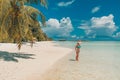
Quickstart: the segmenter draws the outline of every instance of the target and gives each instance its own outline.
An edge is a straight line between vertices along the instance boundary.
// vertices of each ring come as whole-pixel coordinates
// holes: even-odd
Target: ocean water
[[[120,41],[87,41],[89,42],[85,41],[87,42],[82,42],[82,44],[81,45],[85,48],[96,48],[94,47],[99,48],[100,47],[101,48],[105,48],[106,47],[111,48],[109,47],[114,48],[119,48],[120,50],[119,46],[120,48]],[[75,46],[77,42],[75,41],[58,41],[55,43],[57,43],[61,46],[72,48],[74,48],[74,46]]]
[[[75,61],[75,53],[74,49],[76,42],[68,41],[63,41],[61,42],[56,42],[60,45],[66,47],[72,48],[73,50],[70,54],[66,56],[62,59],[56,63],[54,68],[47,72],[47,76],[43,79],[46,80],[120,80],[120,43],[118,40],[117,42],[111,41],[96,41],[82,42],[79,57],[79,62]]]

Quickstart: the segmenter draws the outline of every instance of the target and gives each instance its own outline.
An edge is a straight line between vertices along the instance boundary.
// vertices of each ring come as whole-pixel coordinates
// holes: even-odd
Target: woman
[[[77,58],[79,58],[79,54],[81,46],[80,43],[81,45],[81,41],[78,41],[75,47],[76,55],[76,61],[80,60]]]

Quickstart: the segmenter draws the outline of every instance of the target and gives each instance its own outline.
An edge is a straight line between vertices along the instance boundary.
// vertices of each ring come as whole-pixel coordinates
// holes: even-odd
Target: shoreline
[[[26,43],[28,44],[23,45],[20,51],[17,48],[16,44],[6,43],[0,43],[0,62],[1,66],[0,71],[0,76],[2,80],[36,80],[40,78],[40,76],[53,67],[54,64],[62,58],[68,54],[72,51],[71,49],[60,46],[53,41],[44,41],[40,42],[36,42],[33,46],[33,48],[30,47],[30,44]]]
[[[120,44],[119,46],[118,42],[114,43],[112,42],[110,46],[108,43],[104,43],[104,45],[98,45],[102,43],[87,43],[83,43],[80,53],[79,58],[79,62],[75,61],[75,53],[73,49],[63,47],[58,44],[55,43],[57,42],[37,42],[32,49],[30,46],[30,44],[26,44],[22,46],[21,51],[18,51],[17,46],[14,44],[5,44],[0,46],[0,62],[1,66],[0,71],[0,78],[3,80],[54,80],[52,79],[57,80],[119,80],[120,78],[119,72],[120,70],[120,66],[119,61],[120,63],[120,56],[119,52]],[[69,43],[71,46],[75,44],[73,43]],[[1,50],[5,49],[4,50],[4,51]],[[93,45],[92,47],[90,46]],[[16,53],[17,51],[17,55]]]
[[[79,57],[79,62],[75,61],[75,56],[74,52],[72,52],[61,59],[57,62],[52,69],[48,71],[44,74],[42,79],[38,79],[41,80],[119,80],[120,78],[120,66],[119,62],[120,62],[119,47],[118,43],[110,45],[107,43],[106,43],[103,45],[98,45],[98,43],[92,43],[93,45],[91,48],[91,42],[90,44],[82,46],[81,51]]]
[[[69,61],[71,61],[75,63],[79,63],[76,61],[75,60],[72,56],[71,58],[72,53],[73,55],[73,51],[71,52],[60,59],[52,66],[54,67],[52,67],[43,74],[42,73],[42,77],[38,77],[40,78],[37,80],[54,80],[52,79],[57,80],[65,80],[63,79],[65,78],[61,78],[61,73],[67,68],[70,68],[65,65],[69,65],[68,62]],[[66,77],[63,75],[62,75],[62,76]],[[68,78],[67,75],[66,78]],[[68,79],[64,79],[66,80],[68,80]],[[65,69],[63,69],[64,67]]]

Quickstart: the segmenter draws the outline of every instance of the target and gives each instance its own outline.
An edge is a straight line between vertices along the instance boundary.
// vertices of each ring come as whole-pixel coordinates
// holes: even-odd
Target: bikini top
[[[81,48],[80,44],[78,47],[77,45],[77,48]]]

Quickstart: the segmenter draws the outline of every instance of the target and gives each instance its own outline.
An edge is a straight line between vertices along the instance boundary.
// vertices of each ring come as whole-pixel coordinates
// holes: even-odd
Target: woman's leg
[[[76,52],[76,59],[78,62],[79,58],[79,54],[80,50],[79,50],[77,51]]]
[[[76,61],[78,61],[79,53],[80,52],[76,52]]]

